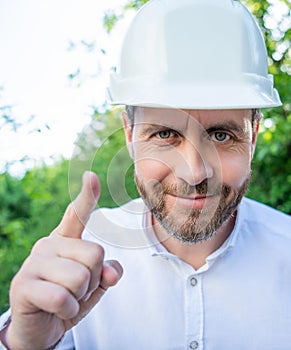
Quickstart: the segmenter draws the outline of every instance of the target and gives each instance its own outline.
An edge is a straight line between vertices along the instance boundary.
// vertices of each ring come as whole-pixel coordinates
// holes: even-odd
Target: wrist
[[[9,315],[9,317],[5,323],[0,331],[0,350],[12,350],[12,349],[9,345],[7,338],[7,333],[11,322],[11,318]],[[64,334],[54,345],[47,348],[46,350],[55,350],[56,348],[60,343],[63,340]]]

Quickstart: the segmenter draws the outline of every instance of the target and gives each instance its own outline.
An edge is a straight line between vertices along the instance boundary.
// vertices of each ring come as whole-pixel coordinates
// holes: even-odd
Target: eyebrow
[[[141,130],[140,135],[143,136],[148,136],[146,135],[151,134],[157,132],[158,130],[165,129],[171,129],[175,130],[172,127],[163,125],[161,124],[147,124],[148,126],[144,129]]]
[[[232,121],[225,121],[227,122],[215,123],[211,124],[211,126],[205,128],[208,133],[212,132],[216,130],[232,131],[240,135],[244,135],[245,133],[245,128]]]

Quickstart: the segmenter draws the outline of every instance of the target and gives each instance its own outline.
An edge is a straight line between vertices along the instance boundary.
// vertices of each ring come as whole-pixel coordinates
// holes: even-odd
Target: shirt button
[[[190,279],[190,283],[192,287],[193,285],[193,287],[197,285],[197,279],[193,277]]]
[[[196,341],[192,341],[192,343],[191,341],[189,345],[190,349],[197,349],[199,345],[200,344]]]

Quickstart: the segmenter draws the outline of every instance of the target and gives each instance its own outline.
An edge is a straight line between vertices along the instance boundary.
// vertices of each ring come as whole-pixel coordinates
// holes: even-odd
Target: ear
[[[128,116],[126,112],[123,112],[122,115],[123,121],[123,125],[126,142],[127,147],[130,157],[133,158],[133,154],[132,139],[132,126]]]
[[[262,118],[262,114],[260,114],[260,115],[256,121],[255,121],[253,126],[252,141],[252,148],[251,152],[252,158],[253,158],[256,146],[258,133],[259,131],[260,123]]]

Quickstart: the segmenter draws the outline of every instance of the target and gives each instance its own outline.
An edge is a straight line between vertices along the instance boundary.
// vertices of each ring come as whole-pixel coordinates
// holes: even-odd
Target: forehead
[[[185,130],[192,126],[199,125],[205,128],[211,127],[211,125],[228,123],[235,124],[242,126],[246,124],[247,121],[251,121],[251,109],[213,110],[197,110],[181,109],[159,108],[137,107],[135,111],[135,124],[141,125],[146,124],[163,125],[170,128],[176,129]]]

